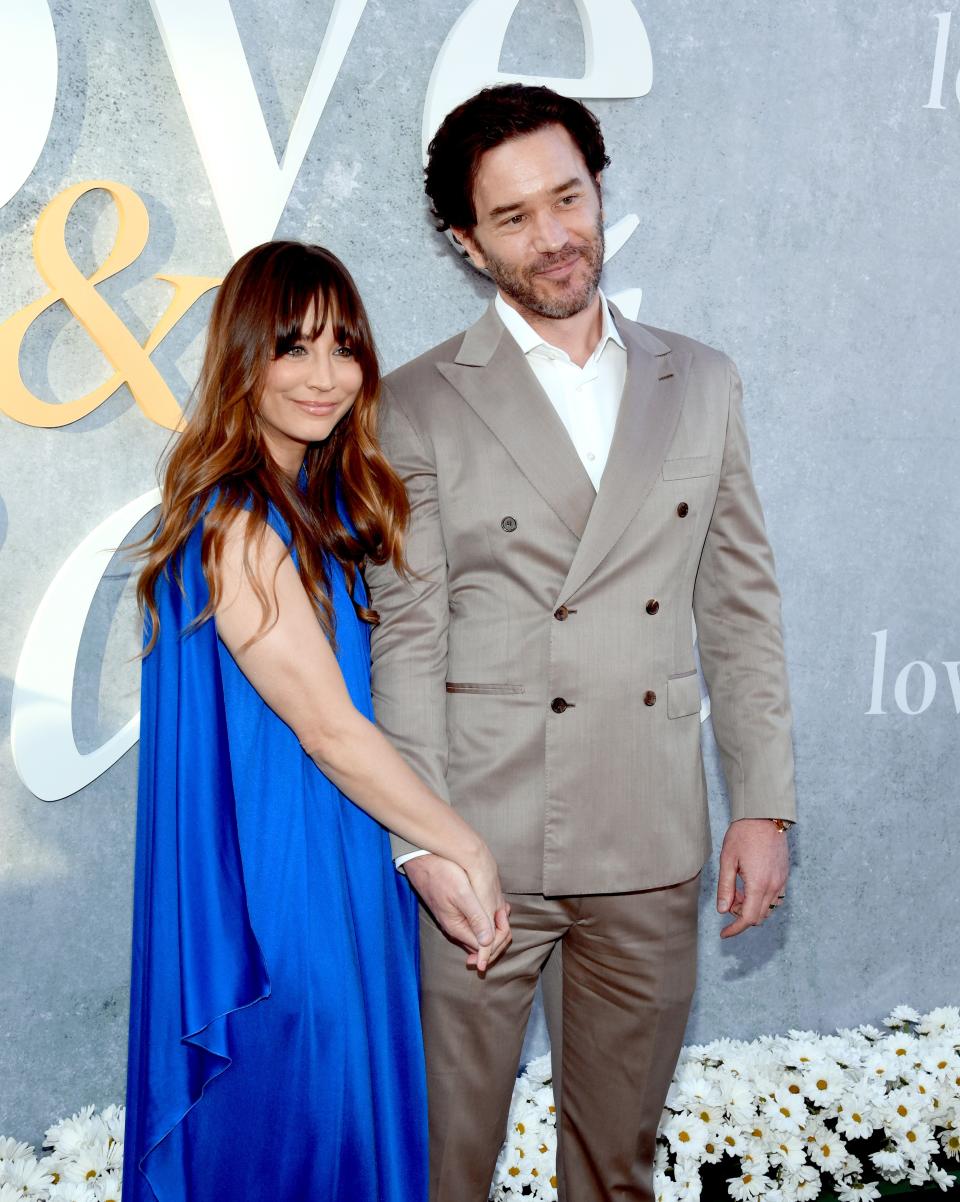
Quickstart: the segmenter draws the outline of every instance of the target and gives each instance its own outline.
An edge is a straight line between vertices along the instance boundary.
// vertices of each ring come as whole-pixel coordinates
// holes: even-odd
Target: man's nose
[[[559,251],[568,241],[568,232],[564,224],[551,209],[537,215],[534,231],[534,246],[538,253],[549,253]]]

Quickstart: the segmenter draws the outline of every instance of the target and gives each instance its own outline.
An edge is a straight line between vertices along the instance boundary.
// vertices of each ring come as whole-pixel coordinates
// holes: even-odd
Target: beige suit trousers
[[[651,1202],[652,1163],[657,1127],[682,1040],[695,983],[699,877],[674,886],[640,892],[555,898],[511,893],[513,944],[482,980],[464,965],[464,957],[421,908],[422,1013],[427,1059],[430,1130],[430,1202],[485,1202],[503,1138],[525,1030],[539,974],[554,949],[562,949],[562,973],[549,974],[562,993],[547,1002],[562,1024],[562,1098],[558,1096],[558,1174],[561,1202]]]

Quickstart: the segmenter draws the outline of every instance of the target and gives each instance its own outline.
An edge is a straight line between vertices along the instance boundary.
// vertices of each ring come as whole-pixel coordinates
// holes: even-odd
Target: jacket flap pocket
[[[705,455],[682,458],[667,459],[662,464],[662,477],[666,480],[674,480],[709,475],[715,473],[715,460],[713,456]]]
[[[691,715],[699,712],[701,705],[700,687],[698,673],[694,672],[668,679],[668,717],[672,719]]]

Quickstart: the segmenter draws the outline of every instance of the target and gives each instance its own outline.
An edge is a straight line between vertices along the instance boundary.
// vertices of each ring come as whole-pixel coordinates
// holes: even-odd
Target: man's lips
[[[537,275],[544,276],[548,278],[564,278],[580,260],[581,256],[578,252],[561,261],[541,269],[536,272]]]

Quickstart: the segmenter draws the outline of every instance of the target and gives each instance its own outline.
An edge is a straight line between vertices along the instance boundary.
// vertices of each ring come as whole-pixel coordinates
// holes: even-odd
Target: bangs
[[[358,304],[355,287],[342,266],[328,261],[325,254],[311,248],[312,253],[298,255],[296,262],[288,264],[282,280],[277,314],[274,355],[280,357],[301,341],[308,342],[315,340],[329,324],[336,342],[351,348],[363,362],[375,356],[366,322]]]

